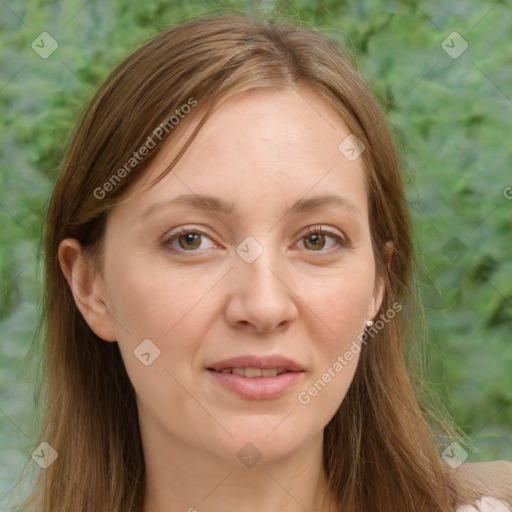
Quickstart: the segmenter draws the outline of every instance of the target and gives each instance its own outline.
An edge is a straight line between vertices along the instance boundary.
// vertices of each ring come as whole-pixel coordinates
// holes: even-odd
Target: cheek
[[[313,373],[297,395],[297,402],[322,422],[327,423],[340,405],[348,390],[356,370],[361,350],[364,350],[361,341],[373,292],[374,276],[372,272],[368,272],[369,262],[364,262],[358,269],[354,266],[350,270],[332,277],[315,287],[309,294],[302,294],[308,307],[314,312],[315,322],[310,324],[310,338],[315,348],[316,359]]]
[[[211,277],[193,278],[180,276],[172,271],[141,264],[126,258],[124,264],[112,271],[109,292],[111,315],[115,322],[119,346],[128,375],[135,389],[140,410],[161,419],[168,415],[164,411],[172,404],[173,409],[191,417],[200,414],[195,403],[184,391],[182,385],[190,389],[190,377],[195,360],[195,355],[200,348],[207,326],[208,311],[213,307],[212,300],[202,300],[214,283]]]
[[[324,337],[330,337],[332,341],[329,345],[340,350],[353,335],[357,336],[364,327],[372,300],[374,288],[374,273],[368,271],[369,266],[362,265],[354,266],[320,281],[313,289],[304,289],[302,293],[305,302],[315,313],[319,321],[325,326]]]
[[[135,255],[125,257],[121,266],[110,267],[109,300],[111,312],[118,338],[118,342],[128,374],[141,400],[151,400],[156,390],[160,390],[162,402],[178,404],[184,399],[179,383],[188,381],[197,360],[196,356],[207,333],[210,319],[215,317],[215,284],[220,280],[218,275],[203,272],[199,275],[177,271],[161,265],[151,265]]]
[[[197,315],[203,305],[202,303],[215,281],[212,277],[191,273],[185,273],[161,266],[149,264],[140,258],[126,258],[123,267],[119,266],[112,270],[111,275],[109,295],[112,299],[110,303],[112,315],[125,329],[118,330],[121,338],[126,338],[127,330],[132,340],[151,338],[162,340],[172,338],[173,333],[182,328],[183,323],[191,316]]]

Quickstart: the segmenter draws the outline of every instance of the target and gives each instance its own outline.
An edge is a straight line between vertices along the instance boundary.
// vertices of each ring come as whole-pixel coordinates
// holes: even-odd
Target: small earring
[[[368,327],[372,327],[374,324],[375,323],[371,320],[367,321],[366,322],[366,326]]]

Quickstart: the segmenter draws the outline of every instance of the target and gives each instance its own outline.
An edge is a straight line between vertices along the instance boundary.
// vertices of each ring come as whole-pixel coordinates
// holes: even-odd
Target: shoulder
[[[510,499],[512,499],[512,462],[501,460],[498,461],[467,463],[461,465],[456,471],[465,479],[471,483],[475,483],[479,482],[489,486],[491,491],[495,486],[508,489],[510,492]]]
[[[481,499],[476,502],[475,506],[469,505],[464,505],[457,508],[456,512],[508,512],[512,511],[512,508],[510,507],[502,501],[495,498],[486,497]]]
[[[469,463],[463,464],[459,467],[466,471],[481,475],[483,477],[487,477],[494,478],[492,477],[502,478],[512,485],[512,462],[501,460],[496,461]]]
[[[457,509],[457,512],[512,512],[512,463],[507,461],[492,461],[490,462],[466,463],[462,465],[456,470],[469,487],[480,490],[485,497],[478,501],[475,506],[465,505]]]

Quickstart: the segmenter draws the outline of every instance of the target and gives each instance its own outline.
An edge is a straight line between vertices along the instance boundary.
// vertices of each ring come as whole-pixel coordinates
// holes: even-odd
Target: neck
[[[327,481],[322,462],[323,433],[320,433],[315,439],[285,459],[261,461],[249,468],[212,453],[168,439],[165,447],[159,443],[145,443],[143,439],[146,469],[146,491],[143,512],[158,512],[197,511],[218,512],[237,509],[247,512],[305,512],[335,511],[334,502],[327,489]]]

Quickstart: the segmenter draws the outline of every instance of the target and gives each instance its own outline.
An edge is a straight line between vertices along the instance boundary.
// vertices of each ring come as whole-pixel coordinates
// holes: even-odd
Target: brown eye
[[[310,235],[309,235],[304,238],[305,242],[304,245],[309,249],[316,250],[321,249],[324,247],[325,243],[325,237],[323,234],[319,233],[314,233]]]
[[[200,234],[190,232],[190,233],[183,235],[178,236],[177,239],[180,247],[186,250],[197,249],[201,243]]]
[[[180,228],[169,233],[164,238],[162,242],[163,246],[175,252],[194,252],[201,253],[205,250],[214,247],[214,242],[207,235],[199,231],[195,231],[192,229]]]
[[[336,245],[338,249],[349,246],[348,242],[344,240],[344,238],[334,232],[326,231],[319,227],[314,228],[308,228],[307,233],[301,240],[308,251],[315,252],[331,252],[330,249]]]

